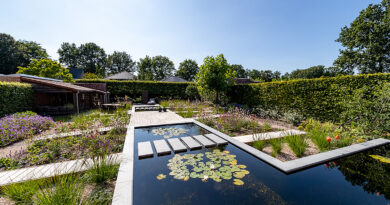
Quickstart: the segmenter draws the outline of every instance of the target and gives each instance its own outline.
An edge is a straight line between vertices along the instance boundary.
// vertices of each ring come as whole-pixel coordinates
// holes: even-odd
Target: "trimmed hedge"
[[[137,97],[141,96],[143,91],[148,91],[149,96],[153,97],[174,98],[188,98],[185,92],[188,85],[193,84],[190,82],[179,83],[169,82],[143,81],[122,81],[108,80],[86,79],[81,80],[77,80],[77,82],[84,83],[106,83],[107,89],[110,93],[111,96],[120,96],[122,97],[126,95],[130,97]]]
[[[34,92],[32,86],[29,84],[20,83],[12,82],[1,82],[0,80],[0,116],[3,116],[7,114],[10,114],[27,110],[31,110],[32,105],[33,101],[33,94]]]
[[[345,76],[328,78],[308,79],[285,81],[252,84],[246,85],[236,85],[229,91],[228,95],[231,102],[244,104],[252,108],[257,106],[269,109],[273,109],[283,111],[294,110],[301,113],[306,117],[310,117],[322,120],[326,120],[339,121],[339,114],[343,111],[343,107],[341,103],[348,95],[352,94],[353,90],[361,88],[365,85],[370,86],[375,86],[382,82],[390,81],[390,74],[370,74],[364,75]]]

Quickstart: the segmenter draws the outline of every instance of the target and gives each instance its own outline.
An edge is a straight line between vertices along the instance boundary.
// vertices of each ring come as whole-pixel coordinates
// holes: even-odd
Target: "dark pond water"
[[[390,165],[368,156],[374,154],[390,158],[390,149],[389,145],[367,151],[298,172],[293,174],[287,175],[234,146],[229,144],[217,151],[206,149],[181,153],[177,156],[173,155],[162,156],[139,160],[137,156],[137,146],[135,146],[133,204],[262,204],[386,204],[390,204]],[[135,143],[148,140],[162,139],[164,136],[155,136],[152,131],[155,128],[140,128],[135,130]],[[204,134],[205,130],[193,124],[185,124],[181,125],[169,126],[164,127],[171,127],[187,129],[187,133],[178,136]],[[185,173],[186,167],[190,173],[195,172],[192,177],[177,179],[168,174],[174,169],[177,177],[177,173]],[[184,169],[178,169],[166,166],[172,158],[176,159],[174,166],[195,159],[197,159],[186,165]],[[212,173],[215,178],[216,172],[222,173],[223,178],[218,182],[210,178],[201,180],[202,175]],[[224,166],[237,168],[239,164],[242,170],[218,171]],[[209,171],[199,170],[194,171],[192,167],[200,167],[201,161]],[[221,163],[220,167],[215,167],[210,171],[210,167],[218,164],[222,158],[221,162],[228,161],[228,164]],[[233,185],[234,179],[242,180],[243,185]],[[164,174],[166,178],[159,180],[155,177]],[[235,171],[240,173],[231,175],[231,180],[228,173]],[[249,174],[242,175],[242,171]],[[201,153],[205,155],[192,155]],[[217,160],[214,155],[218,155]]]

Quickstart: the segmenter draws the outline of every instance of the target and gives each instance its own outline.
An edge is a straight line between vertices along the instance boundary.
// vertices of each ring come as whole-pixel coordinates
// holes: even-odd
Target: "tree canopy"
[[[59,57],[60,62],[70,67],[74,67],[83,69],[85,73],[86,72],[98,74],[104,76],[106,72],[107,57],[105,52],[103,48],[99,47],[96,43],[88,43],[82,44],[78,47],[74,44],[67,43],[63,43],[58,51]]]
[[[211,91],[215,91],[216,95],[215,96],[216,102],[218,105],[219,95],[220,93],[226,91],[230,85],[234,84],[234,79],[236,75],[236,71],[234,71],[228,63],[223,54],[221,54],[216,57],[209,56],[204,59],[203,65],[201,65],[200,69],[197,75],[197,80],[196,85],[197,83],[198,88],[201,92],[207,90]]]
[[[168,57],[162,56],[158,56],[152,57],[146,56],[145,58],[141,58],[137,65],[138,77],[139,80],[152,80],[159,81],[164,79],[167,77],[172,76],[174,69],[175,71],[174,62],[170,61]]]
[[[230,66],[232,67],[232,68],[237,74],[237,76],[235,77],[240,78],[248,78],[249,76],[249,70],[245,70],[243,66],[238,64],[234,64]]]
[[[10,74],[18,72],[18,66],[26,66],[30,63],[32,59],[43,59],[49,57],[45,49],[41,47],[38,43],[32,41],[28,41],[22,40],[16,41],[11,35],[0,33],[0,73],[5,74]]]
[[[136,62],[133,61],[130,55],[125,52],[114,51],[114,53],[108,56],[107,63],[107,69],[110,74],[113,74],[125,71],[132,73],[134,73],[134,72],[136,68]]]
[[[324,77],[330,77],[335,76],[335,73],[330,69],[329,69],[322,65],[316,65],[318,66],[313,66],[306,69],[297,69],[291,72],[288,76],[289,79],[308,79]]]
[[[195,77],[199,70],[199,67],[195,60],[187,59],[180,63],[180,64],[177,71],[176,71],[175,75],[184,79],[188,81],[194,81]]]
[[[340,56],[336,59],[334,63],[339,73],[348,74],[353,74],[355,70],[359,71],[361,73],[365,73],[390,72],[390,0],[384,0],[379,4],[371,4],[365,9],[361,11],[359,16],[351,23],[349,27],[345,26],[341,30],[339,37],[336,41],[341,43],[341,45],[346,48],[340,51]]]
[[[66,82],[72,82],[73,80],[72,76],[69,72],[69,70],[56,61],[53,61],[49,59],[43,59],[39,60],[33,59],[32,62],[25,67],[18,67],[19,69],[18,73],[22,73],[25,74],[38,76],[52,78],[63,80]]]

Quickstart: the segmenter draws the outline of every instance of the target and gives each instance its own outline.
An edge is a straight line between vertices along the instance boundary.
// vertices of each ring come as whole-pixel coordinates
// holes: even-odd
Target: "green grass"
[[[33,204],[32,202],[32,198],[39,188],[39,183],[36,181],[27,181],[23,183],[21,183],[8,185],[1,188],[2,193],[4,193],[6,197],[10,199],[17,204]]]
[[[289,146],[298,158],[303,156],[305,151],[306,151],[307,145],[307,144],[304,140],[304,136],[300,135],[291,135],[286,137],[286,140]]]
[[[85,176],[88,181],[94,183],[100,184],[104,183],[109,180],[112,179],[116,178],[119,166],[117,165],[112,165],[114,159],[109,157],[106,157],[105,155],[103,156],[93,158],[93,164],[92,169],[91,169],[87,171]]]
[[[268,122],[264,122],[266,123],[263,123],[263,127],[264,131],[269,132],[267,131],[271,131],[271,129],[272,129],[270,124]]]
[[[271,145],[273,151],[272,151],[271,155],[274,157],[281,152],[283,139],[279,138],[275,138],[270,140],[269,141],[269,142]]]
[[[322,123],[318,121],[314,120],[309,120],[307,125],[306,126],[305,131],[307,132],[307,136],[310,137],[314,144],[316,144],[320,151],[325,151],[330,149],[329,144],[326,139],[327,136],[333,136],[334,126],[332,123]]]
[[[263,150],[266,144],[267,143],[263,140],[256,140],[258,141],[254,141],[252,146],[257,149],[261,151]]]

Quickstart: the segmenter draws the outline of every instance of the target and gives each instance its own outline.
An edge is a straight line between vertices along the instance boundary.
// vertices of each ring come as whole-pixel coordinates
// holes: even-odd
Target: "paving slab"
[[[199,142],[206,147],[212,147],[217,145],[218,144],[210,140],[202,135],[197,135],[192,137],[197,140]]]
[[[154,153],[150,142],[148,141],[144,142],[139,142],[138,145],[138,157],[142,158],[147,157],[152,157]]]
[[[203,146],[191,137],[187,136],[188,137],[182,137],[181,140],[188,146],[190,150],[197,149],[203,148],[201,147]]]
[[[160,139],[162,140],[157,140],[153,141],[154,146],[158,155],[169,154],[171,153],[171,149],[169,147],[167,143],[164,139]]]
[[[187,151],[187,147],[181,142],[179,138],[171,138],[167,140],[169,141],[168,142],[172,148],[174,152],[182,152]]]
[[[218,147],[219,145],[223,145],[228,144],[228,141],[225,140],[220,137],[216,136],[218,135],[212,134],[206,134],[205,136],[216,143],[217,143]]]

